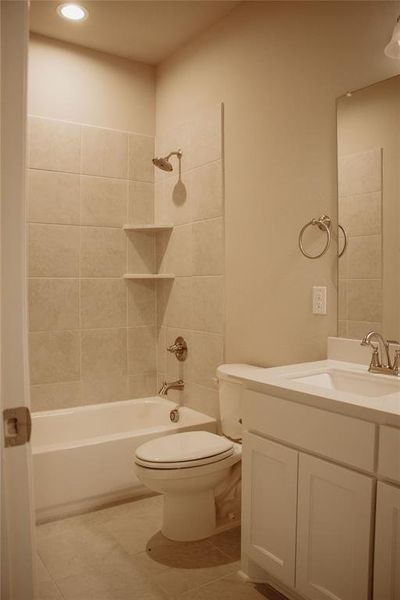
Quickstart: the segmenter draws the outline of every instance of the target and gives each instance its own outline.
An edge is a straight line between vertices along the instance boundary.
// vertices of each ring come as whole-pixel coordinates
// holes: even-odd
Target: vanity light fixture
[[[60,16],[66,19],[74,21],[81,21],[85,20],[88,16],[88,10],[82,6],[78,4],[72,3],[66,3],[58,6],[57,11]]]
[[[394,28],[392,36],[390,41],[387,45],[384,50],[385,55],[391,58],[396,59],[400,59],[400,16],[397,18],[397,22]]]

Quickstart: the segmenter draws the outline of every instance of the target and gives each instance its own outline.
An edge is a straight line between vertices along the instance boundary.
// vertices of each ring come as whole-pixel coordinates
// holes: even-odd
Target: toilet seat
[[[143,444],[136,449],[135,460],[136,464],[146,468],[159,469],[180,469],[206,465],[220,461],[227,458],[233,454],[234,450],[234,444],[226,438],[206,431],[193,431],[160,437]]]

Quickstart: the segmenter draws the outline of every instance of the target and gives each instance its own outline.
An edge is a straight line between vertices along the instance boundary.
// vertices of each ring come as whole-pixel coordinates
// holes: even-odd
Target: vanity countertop
[[[320,361],[295,364],[269,368],[261,368],[248,365],[222,365],[218,370],[225,378],[241,379],[247,388],[264,393],[318,408],[383,424],[400,427],[400,377],[368,373],[367,366],[357,363],[329,359]]]

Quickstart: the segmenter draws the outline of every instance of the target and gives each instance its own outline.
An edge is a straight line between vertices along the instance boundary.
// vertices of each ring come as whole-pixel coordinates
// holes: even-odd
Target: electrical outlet
[[[312,294],[313,301],[312,310],[313,314],[323,315],[327,314],[327,286],[313,286],[313,296]]]

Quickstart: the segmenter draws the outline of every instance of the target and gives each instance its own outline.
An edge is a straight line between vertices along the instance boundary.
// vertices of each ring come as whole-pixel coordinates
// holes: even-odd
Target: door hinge
[[[31,416],[29,408],[24,406],[6,409],[3,412],[4,434],[4,441],[5,447],[9,447],[23,445],[30,441],[32,424],[31,423]]]

